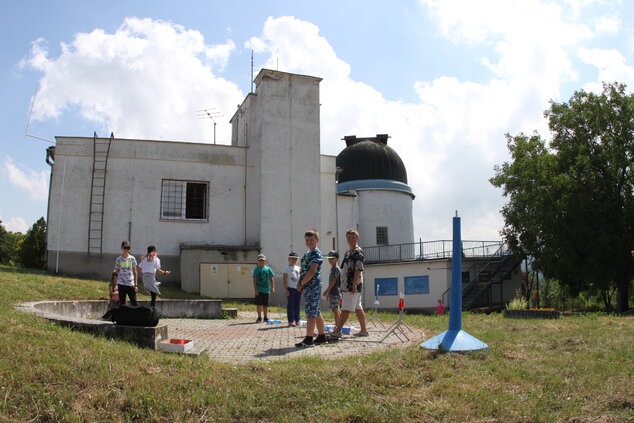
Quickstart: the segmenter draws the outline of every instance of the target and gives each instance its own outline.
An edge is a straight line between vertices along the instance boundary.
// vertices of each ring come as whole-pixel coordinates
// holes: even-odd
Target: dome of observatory
[[[391,180],[401,182],[407,185],[407,173],[404,165],[398,154],[390,147],[387,144],[388,135],[384,134],[380,134],[375,137],[358,138],[355,136],[348,136],[344,137],[347,146],[344,150],[340,152],[336,159],[336,165],[339,171],[337,183],[343,183],[351,181],[368,180]]]

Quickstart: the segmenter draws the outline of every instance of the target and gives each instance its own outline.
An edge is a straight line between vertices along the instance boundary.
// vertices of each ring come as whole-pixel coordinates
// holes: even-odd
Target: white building
[[[157,246],[164,268],[175,271],[166,281],[178,282],[183,290],[217,298],[248,298],[252,296],[251,271],[260,252],[266,254],[277,276],[286,265],[289,251],[305,252],[303,234],[307,228],[317,228],[321,235],[320,249],[345,249],[345,230],[351,227],[360,231],[362,245],[368,248],[369,262],[366,272],[366,302],[372,303],[375,283],[384,282],[386,307],[394,307],[391,296],[394,289],[416,292],[414,308],[430,308],[449,286],[448,256],[427,257],[421,253],[383,259],[380,253],[416,247],[413,232],[412,205],[414,195],[407,183],[406,171],[399,157],[387,144],[387,134],[369,138],[345,137],[347,146],[337,157],[320,154],[320,127],[319,78],[263,69],[255,79],[256,91],[247,96],[232,118],[232,144],[228,145],[108,138],[57,137],[56,145],[48,150],[47,161],[52,167],[48,209],[48,265],[51,272],[108,278],[122,241],[129,240],[138,258],[149,244]],[[284,303],[284,298],[279,288],[273,302]],[[322,272],[326,276],[329,269],[326,263]],[[427,280],[428,294],[421,287]],[[512,296],[515,289],[503,290]]]

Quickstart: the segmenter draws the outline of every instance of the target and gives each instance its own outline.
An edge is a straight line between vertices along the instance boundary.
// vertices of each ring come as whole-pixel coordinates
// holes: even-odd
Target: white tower
[[[338,231],[340,238],[340,248],[345,249],[345,231],[349,228],[358,229],[360,236],[360,244],[365,247],[383,245],[414,243],[412,210],[414,195],[407,183],[407,175],[405,167],[398,154],[387,145],[388,134],[379,134],[375,137],[358,138],[354,136],[343,137],[347,146],[337,157],[337,209]]]

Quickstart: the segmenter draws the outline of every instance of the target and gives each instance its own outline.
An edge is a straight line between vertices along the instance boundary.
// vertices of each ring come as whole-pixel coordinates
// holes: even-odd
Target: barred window
[[[387,245],[389,244],[388,239],[388,227],[376,227],[376,241],[377,245]]]
[[[163,180],[162,185],[161,208],[161,219],[172,220],[183,220],[204,221],[208,219],[208,182],[194,182],[175,180]]]

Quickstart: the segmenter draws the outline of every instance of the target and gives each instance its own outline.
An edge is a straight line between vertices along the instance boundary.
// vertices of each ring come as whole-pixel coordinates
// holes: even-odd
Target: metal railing
[[[387,263],[436,259],[446,259],[452,257],[452,240],[439,240],[435,241],[431,241],[379,246],[363,247],[366,264]],[[462,242],[462,252],[463,258],[479,258],[501,256],[508,253],[506,246],[502,241],[468,241],[466,240]]]
[[[488,272],[489,279],[497,275],[497,273],[503,270],[501,264],[503,265],[505,262],[512,254],[507,244],[501,243],[498,250],[489,256],[489,260],[475,274],[469,281],[467,284],[463,284],[462,289],[463,298],[480,280],[482,275],[486,272]],[[444,291],[441,297],[444,304],[448,304],[449,295],[451,291],[451,286],[445,291]],[[468,274],[472,274],[477,267],[475,266],[481,266],[481,263],[474,263],[467,271]],[[503,259],[501,263],[499,259]]]

